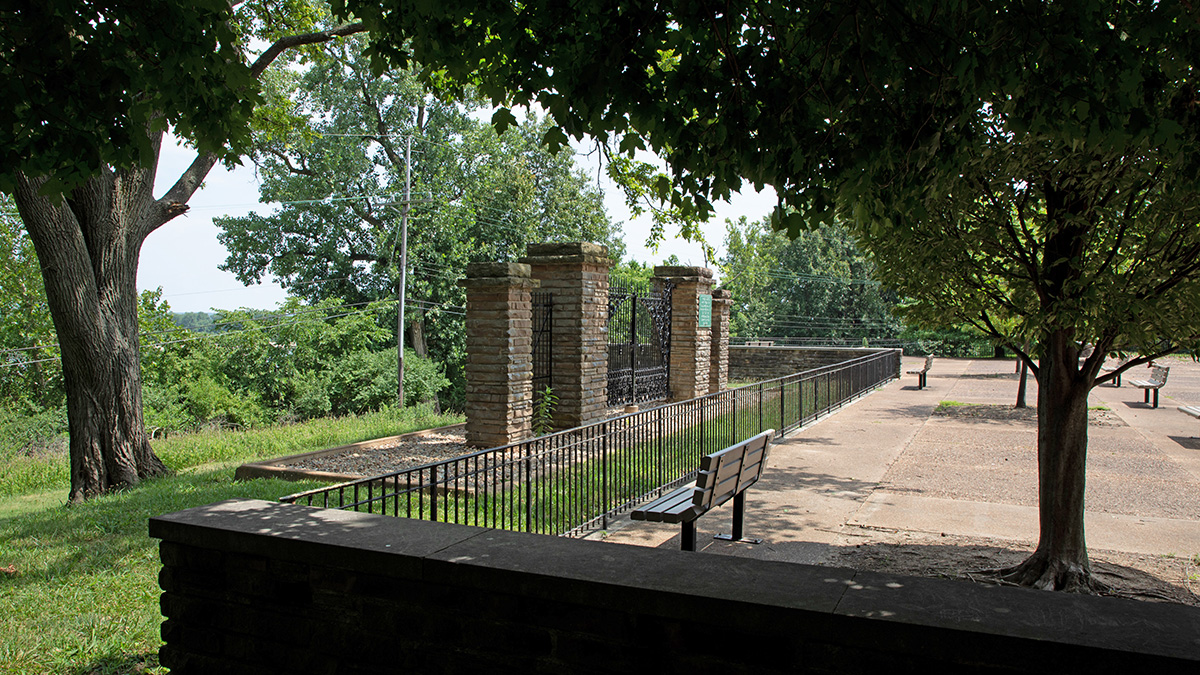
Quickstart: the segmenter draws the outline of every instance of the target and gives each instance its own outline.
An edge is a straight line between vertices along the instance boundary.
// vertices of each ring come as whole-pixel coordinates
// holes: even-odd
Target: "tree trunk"
[[[1018,357],[1019,381],[1017,396],[1015,404],[1015,408],[1026,408],[1026,399],[1028,376],[1028,364],[1024,358]],[[1023,347],[1024,354],[1030,354],[1030,346],[1027,340]]]
[[[74,503],[169,472],[152,450],[143,424],[136,277],[140,246],[150,232],[187,208],[152,199],[153,166],[95,175],[65,199],[52,200],[37,192],[45,180],[20,175],[14,197],[40,260],[48,304],[60,345],[67,402],[71,480],[70,501]]]
[[[1068,331],[1058,330],[1043,340],[1038,380],[1039,545],[1032,555],[1018,566],[1001,572],[1003,578],[1022,585],[1054,590],[1092,590],[1096,585],[1091,576],[1084,534],[1084,520],[1087,437],[1087,399],[1093,379],[1078,369],[1077,348]]]

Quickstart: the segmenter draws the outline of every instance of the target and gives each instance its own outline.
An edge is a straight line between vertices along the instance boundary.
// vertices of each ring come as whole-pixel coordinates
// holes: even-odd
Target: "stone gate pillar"
[[[729,345],[729,328],[730,310],[732,302],[730,291],[723,289],[717,289],[712,292],[712,315],[709,382],[709,393],[714,393],[722,390],[728,387]]]
[[[712,342],[711,313],[712,271],[701,267],[658,266],[654,268],[655,286],[659,289],[668,282],[674,284],[671,306],[671,331],[669,384],[671,401],[685,400],[709,394],[710,359]],[[702,320],[702,310],[707,318]]]
[[[466,330],[465,400],[467,413],[466,440],[469,445],[482,448],[497,447],[524,440],[531,435],[532,399],[532,319],[531,290],[539,284],[530,277],[530,266],[517,263],[473,263],[468,265],[465,279],[457,283],[467,291]]]
[[[552,365],[551,386],[558,399],[553,416],[553,427],[560,429],[584,425],[604,418],[607,405],[608,338],[607,333],[609,274],[612,263],[606,247],[593,243],[575,242],[552,244],[530,244],[522,261],[530,267],[532,278],[540,282],[540,289],[552,293]]]

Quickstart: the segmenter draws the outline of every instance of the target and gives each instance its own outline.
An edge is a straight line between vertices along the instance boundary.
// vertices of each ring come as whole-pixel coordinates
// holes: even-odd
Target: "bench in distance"
[[[918,389],[923,389],[926,385],[926,378],[927,374],[930,369],[934,359],[934,355],[931,354],[926,356],[926,357],[923,367],[906,371],[909,374],[914,374],[918,375]]]
[[[747,440],[702,457],[696,482],[677,489],[631,512],[631,519],[638,520],[681,524],[681,550],[695,551],[695,522],[700,516],[734,498],[732,535],[717,535],[717,538],[759,544],[761,540],[746,539],[742,536],[746,489],[760,478],[766,463],[769,444],[774,435],[774,430],[768,430]]]
[[[1150,391],[1153,390],[1154,394],[1153,408],[1158,408],[1159,393],[1159,389],[1165,385],[1169,371],[1169,367],[1153,366],[1149,378],[1145,380],[1131,380],[1130,384],[1135,387],[1140,388],[1144,390],[1144,402],[1150,403]]]

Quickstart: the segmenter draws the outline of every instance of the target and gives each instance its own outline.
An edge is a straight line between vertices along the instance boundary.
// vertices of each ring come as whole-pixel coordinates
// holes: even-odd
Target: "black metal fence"
[[[416,468],[282,497],[285,502],[521,531],[578,536],[607,525],[609,520],[638,504],[695,478],[700,457],[773,427],[780,437],[899,376],[900,351],[882,350],[849,361],[651,409]]]

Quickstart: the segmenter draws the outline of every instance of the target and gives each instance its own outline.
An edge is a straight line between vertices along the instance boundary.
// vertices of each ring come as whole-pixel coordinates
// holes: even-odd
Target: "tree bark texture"
[[[1087,437],[1087,401],[1094,375],[1079,368],[1077,347],[1068,330],[1059,330],[1048,335],[1042,346],[1042,358],[1038,374],[1039,543],[1033,554],[1018,566],[1001,572],[1001,576],[1017,584],[1050,590],[1086,591],[1094,588],[1086,546],[1084,531]]]
[[[146,235],[186,209],[181,204],[152,198],[154,166],[95,175],[65,199],[44,197],[38,191],[44,180],[20,175],[14,197],[41,264],[49,308],[60,344],[67,401],[71,479],[70,502],[77,502],[169,472],[152,449],[143,424],[136,277],[140,249]]]

